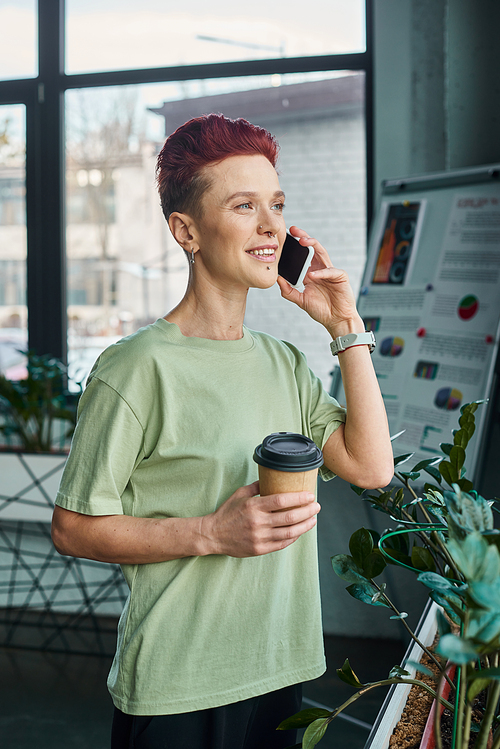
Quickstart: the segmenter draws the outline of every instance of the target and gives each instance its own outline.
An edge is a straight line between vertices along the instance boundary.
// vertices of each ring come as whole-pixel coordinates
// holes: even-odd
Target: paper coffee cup
[[[260,495],[265,496],[274,494],[304,491],[315,492],[318,469],[323,462],[322,453],[312,440],[303,435],[289,432],[280,432],[268,435],[259,446],[255,448],[253,459],[258,465],[259,473]]]

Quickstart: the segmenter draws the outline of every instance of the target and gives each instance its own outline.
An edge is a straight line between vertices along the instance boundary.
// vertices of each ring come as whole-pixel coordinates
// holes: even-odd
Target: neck
[[[195,282],[191,275],[185,295],[179,304],[165,316],[166,320],[176,324],[184,336],[203,338],[214,340],[237,340],[243,338],[243,323],[248,289],[226,289],[218,288],[211,284]]]

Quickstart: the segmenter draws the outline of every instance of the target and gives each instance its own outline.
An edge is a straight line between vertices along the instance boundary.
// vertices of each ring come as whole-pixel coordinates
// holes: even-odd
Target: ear
[[[188,253],[193,249],[196,251],[199,249],[198,234],[197,228],[194,220],[187,214],[177,212],[173,212],[168,219],[168,224],[172,235],[178,244]]]

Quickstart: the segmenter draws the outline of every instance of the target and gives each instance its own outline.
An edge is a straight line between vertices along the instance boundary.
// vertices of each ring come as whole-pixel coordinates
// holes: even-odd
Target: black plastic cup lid
[[[256,463],[272,469],[288,472],[298,472],[311,470],[323,465],[323,456],[321,451],[312,440],[301,434],[286,432],[272,433],[263,439],[263,443],[255,448],[253,458]]]

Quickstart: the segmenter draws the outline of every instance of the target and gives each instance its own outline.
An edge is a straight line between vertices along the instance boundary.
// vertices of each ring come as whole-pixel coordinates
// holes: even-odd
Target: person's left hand
[[[306,232],[292,225],[290,232],[293,236],[298,237],[301,245],[314,247],[314,256],[309,269],[304,279],[304,290],[301,292],[290,285],[283,277],[279,276],[277,281],[280,288],[282,297],[296,304],[327,329],[333,338],[351,332],[364,332],[364,325],[357,311],[354,295],[347,274],[343,271],[333,267],[327,252],[318,241],[308,236]]]

